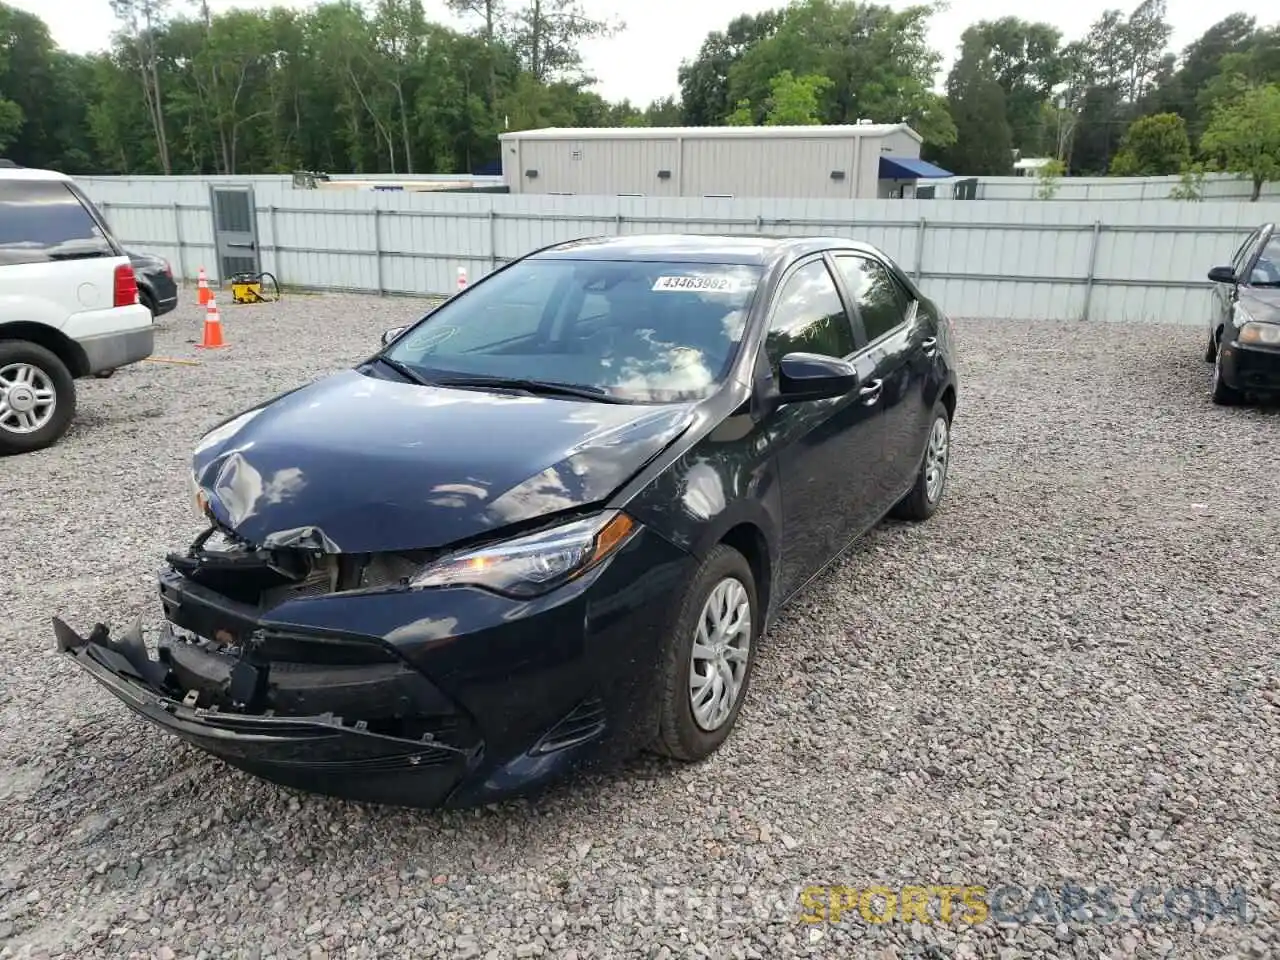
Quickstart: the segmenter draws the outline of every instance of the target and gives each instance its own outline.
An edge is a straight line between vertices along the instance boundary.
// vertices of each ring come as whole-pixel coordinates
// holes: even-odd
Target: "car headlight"
[[[527,598],[545,593],[572,580],[598,565],[619,549],[639,527],[625,512],[609,511],[604,513],[496,544],[447,556],[429,564],[410,580],[411,587],[474,586],[512,597]]]
[[[189,482],[190,502],[197,518],[203,521],[208,519],[208,497],[200,486],[194,472],[191,472],[188,477]]]
[[[1264,323],[1248,321],[1240,327],[1237,337],[1238,342],[1246,344],[1256,344],[1272,346],[1280,346],[1280,324]]]

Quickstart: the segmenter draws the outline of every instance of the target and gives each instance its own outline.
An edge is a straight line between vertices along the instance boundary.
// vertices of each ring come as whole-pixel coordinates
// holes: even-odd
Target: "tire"
[[[1239,404],[1244,400],[1241,392],[1229,386],[1222,377],[1221,364],[1221,350],[1218,350],[1215,357],[1211,395],[1213,403],[1220,406],[1234,406]]]
[[[1208,340],[1204,357],[1205,362],[1214,362],[1217,354],[1217,343],[1216,332],[1211,328],[1209,334]]]
[[[59,358],[44,347],[25,341],[0,341],[0,392],[3,396],[3,410],[0,414],[0,456],[30,452],[50,446],[63,436],[73,419],[76,407],[76,389],[71,373]],[[25,379],[21,385],[14,379],[19,367],[32,372],[36,384],[47,384],[53,395],[52,406],[46,421],[35,429],[26,430],[18,423],[9,406],[15,386],[26,386],[25,394],[31,390]],[[35,405],[27,413],[41,416],[44,408]],[[23,397],[23,407],[31,401]]]
[[[741,553],[721,543],[710,552],[694,576],[680,603],[668,640],[660,680],[659,731],[651,747],[654,752],[683,761],[700,761],[716,751],[732,731],[749,688],[762,622],[757,589],[751,567]],[[727,582],[735,582],[744,592],[751,625],[742,633],[735,633],[740,647],[744,635],[747,644],[736,696],[724,717],[707,729],[695,716],[690,682],[693,671],[694,642],[708,599]]]
[[[935,403],[932,414],[929,436],[914,483],[909,493],[891,509],[890,515],[896,519],[912,522],[921,522],[930,518],[938,509],[946,490],[950,459],[950,435],[951,419],[945,405],[939,401]],[[931,497],[929,477],[935,466],[941,472]],[[939,465],[935,446],[936,435],[941,430],[941,461]]]

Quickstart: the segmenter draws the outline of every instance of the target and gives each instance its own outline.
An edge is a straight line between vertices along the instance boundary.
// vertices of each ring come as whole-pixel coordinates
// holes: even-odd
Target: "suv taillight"
[[[128,264],[122,264],[116,267],[114,277],[114,307],[128,306],[138,303],[138,290],[136,278],[132,265]]]

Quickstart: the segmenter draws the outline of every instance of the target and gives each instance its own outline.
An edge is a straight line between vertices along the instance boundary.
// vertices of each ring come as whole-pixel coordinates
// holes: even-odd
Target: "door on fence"
[[[217,263],[218,281],[223,282],[237,273],[256,273],[260,270],[255,206],[252,187],[211,186],[211,196]]]

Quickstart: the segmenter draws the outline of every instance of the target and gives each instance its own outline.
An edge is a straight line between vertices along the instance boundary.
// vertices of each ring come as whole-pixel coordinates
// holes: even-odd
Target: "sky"
[[[613,37],[584,44],[585,67],[598,81],[596,91],[609,100],[629,99],[638,105],[678,92],[677,71],[682,60],[694,58],[707,33],[722,28],[739,13],[753,13],[783,5],[783,0],[581,0],[591,15],[623,20],[627,28]],[[1067,40],[1079,38],[1106,8],[1115,6],[1128,12],[1138,0],[1084,0],[1038,7],[1016,0],[950,0],[949,8],[932,17],[930,36],[932,46],[944,55],[944,71],[953,59],[962,29],[977,20],[1011,16],[1050,22],[1061,30]],[[108,0],[4,0],[10,4],[43,17],[56,43],[73,53],[89,53],[106,47],[115,24]],[[1170,47],[1178,51],[1234,9],[1257,11],[1256,1],[1243,0],[1220,7],[1205,0],[1167,0],[1167,16],[1174,29]],[[441,0],[423,0],[429,16],[434,20],[457,23]],[[242,0],[209,0],[211,10],[269,5]],[[174,12],[198,7],[195,0],[170,0]],[[305,0],[279,0],[278,5],[301,8],[313,5]],[[887,0],[894,9],[909,6],[914,0]]]

